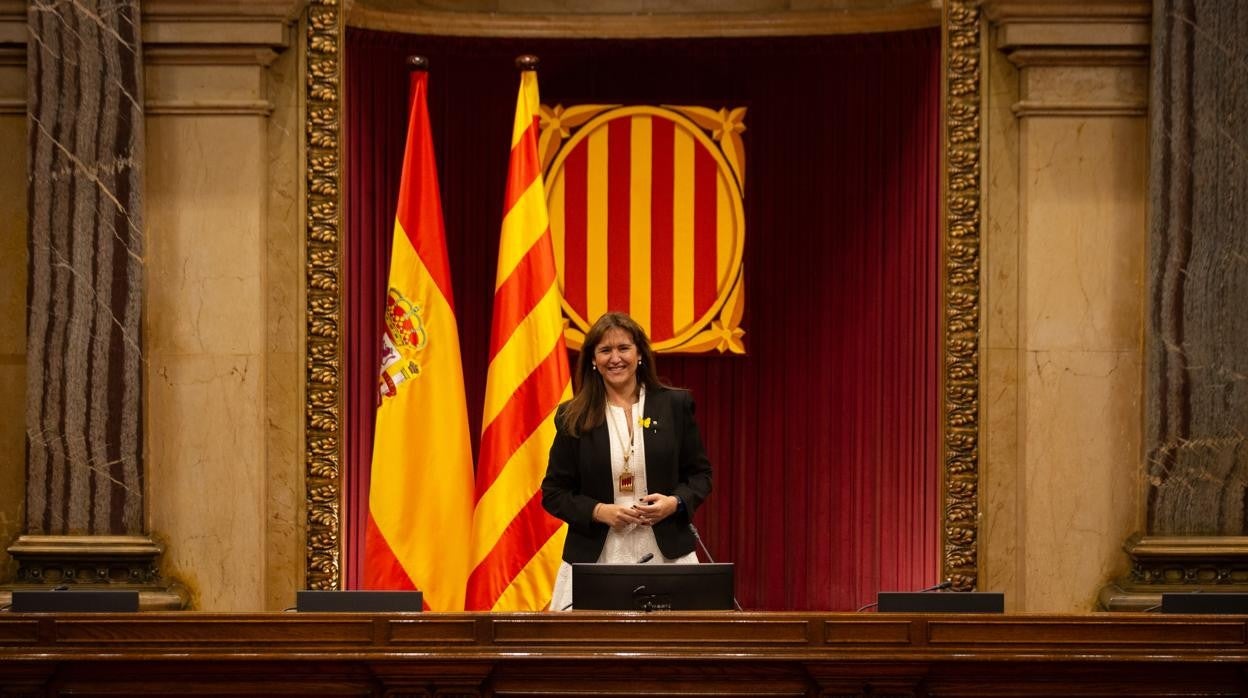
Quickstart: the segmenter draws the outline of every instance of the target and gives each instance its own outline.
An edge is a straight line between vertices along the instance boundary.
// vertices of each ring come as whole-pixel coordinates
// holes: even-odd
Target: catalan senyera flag
[[[429,610],[463,610],[473,501],[473,465],[456,316],[454,311],[437,174],[427,108],[427,72],[412,71],[410,112],[390,261],[380,377],[365,546],[363,584],[368,589],[421,589]]]
[[[561,313],[561,302],[538,153],[539,101],[536,72],[522,71],[514,124],[496,281],[490,349],[472,531],[471,570],[466,603],[468,610],[542,610],[549,605],[567,527],[542,509],[540,489],[555,431],[552,417],[559,403],[572,397]]]

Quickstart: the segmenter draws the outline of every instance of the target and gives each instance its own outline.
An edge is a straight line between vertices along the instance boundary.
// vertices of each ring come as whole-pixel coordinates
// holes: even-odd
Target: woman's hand
[[[631,525],[646,525],[641,513],[634,507],[626,507],[614,504],[598,503],[593,510],[593,518],[597,521],[605,524],[614,529],[621,529]]]
[[[638,515],[644,525],[652,525],[659,522],[675,513],[678,507],[678,501],[676,497],[662,494],[652,493],[641,498],[633,507],[633,511]]]

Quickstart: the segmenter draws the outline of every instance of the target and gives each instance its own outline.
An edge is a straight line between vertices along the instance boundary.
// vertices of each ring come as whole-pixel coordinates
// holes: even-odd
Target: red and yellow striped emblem
[[[647,329],[656,350],[672,352],[744,351],[740,321],[743,309],[742,264],[744,241],[742,130],[745,109],[721,110],[687,107],[585,105],[568,108],[543,108],[543,144],[548,211],[564,312],[570,322],[566,337],[570,345],[578,348],[591,323],[606,311],[626,311]]]

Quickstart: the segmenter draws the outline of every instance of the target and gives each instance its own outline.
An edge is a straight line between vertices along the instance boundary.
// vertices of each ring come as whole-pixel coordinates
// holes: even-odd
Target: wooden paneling
[[[794,696],[888,695],[905,696],[1067,695],[1238,695],[1248,690],[1248,617],[1139,615],[1031,616],[747,613],[393,614],[228,614],[174,613],[53,615],[0,613],[0,698],[15,696],[398,696],[745,695]]]

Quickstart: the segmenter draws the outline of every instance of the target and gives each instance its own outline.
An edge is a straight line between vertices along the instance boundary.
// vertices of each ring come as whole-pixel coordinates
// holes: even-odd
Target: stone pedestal
[[[186,606],[188,599],[187,591],[178,583],[161,577],[157,562],[163,549],[149,537],[120,535],[53,536],[24,535],[6,549],[19,563],[16,581],[0,592],[0,607],[7,603],[12,590],[65,587],[92,589],[112,589],[121,588],[139,590],[141,610],[179,610]]]
[[[1099,601],[1103,608],[1116,611],[1142,611],[1155,609],[1160,603],[1162,593],[1204,591],[1248,593],[1248,536],[1145,536],[1137,534],[1129,538],[1123,548],[1133,563],[1128,574],[1102,588]]]

